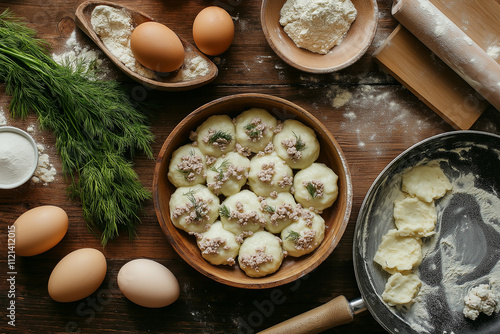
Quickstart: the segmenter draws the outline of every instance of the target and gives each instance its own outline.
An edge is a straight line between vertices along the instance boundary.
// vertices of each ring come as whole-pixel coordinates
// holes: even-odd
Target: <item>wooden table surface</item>
[[[341,241],[330,257],[311,273],[295,282],[272,289],[248,290],[226,286],[207,278],[193,269],[176,254],[163,235],[157,220],[152,201],[146,203],[136,239],[130,240],[125,233],[102,248],[98,240],[88,233],[79,204],[68,199],[66,195],[67,183],[61,173],[61,163],[54,146],[54,137],[51,132],[39,130],[34,114],[25,120],[11,119],[8,109],[9,98],[0,85],[0,104],[10,125],[26,129],[34,125],[33,135],[36,141],[44,145],[52,163],[58,171],[55,181],[44,185],[30,182],[14,190],[0,190],[0,279],[0,332],[38,333],[79,331],[84,333],[133,332],[204,333],[252,333],[266,328],[324,303],[341,294],[350,300],[360,297],[353,269],[352,247],[355,224],[362,201],[372,182],[389,162],[408,147],[424,139],[453,129],[394,79],[381,70],[370,55],[398,24],[390,14],[391,0],[379,0],[379,21],[376,36],[366,55],[349,68],[333,74],[315,75],[301,72],[289,66],[276,56],[266,42],[260,24],[260,1],[226,0],[143,0],[119,2],[149,13],[192,43],[191,26],[195,16],[202,8],[215,4],[225,7],[235,21],[235,39],[230,49],[216,59],[219,69],[218,78],[206,87],[179,93],[144,91],[147,99],[159,99],[161,108],[151,111],[150,118],[156,139],[153,147],[156,155],[171,131],[180,120],[198,107],[217,98],[234,94],[252,92],[271,94],[287,99],[306,109],[322,121],[336,138],[345,153],[352,175],[354,198],[350,221]],[[28,209],[48,204],[62,207],[69,214],[70,226],[64,239],[53,249],[34,257],[16,258],[15,290],[16,316],[15,328],[8,325],[7,310],[7,227]],[[86,247],[101,249],[107,258],[108,271],[102,286],[88,300],[65,304],[52,301],[47,292],[47,282],[52,269],[61,258],[71,251]],[[154,259],[169,268],[177,276],[181,289],[180,298],[173,305],[160,309],[149,309],[138,306],[127,300],[116,287],[116,276],[123,263],[138,258]],[[48,41],[57,55],[64,52],[66,42],[74,30],[82,46],[96,47],[74,24],[74,12],[81,1],[48,0],[44,1],[27,0],[23,1],[0,1],[0,11],[9,8],[38,31],[38,36]],[[327,333],[382,333],[386,332],[367,311],[355,317],[354,322],[332,329]],[[472,128],[500,134],[500,114],[490,107]],[[146,187],[151,190],[155,161],[140,156],[135,159],[135,169]],[[119,80],[129,81],[113,68],[111,75]],[[342,102],[340,96],[350,97]]]

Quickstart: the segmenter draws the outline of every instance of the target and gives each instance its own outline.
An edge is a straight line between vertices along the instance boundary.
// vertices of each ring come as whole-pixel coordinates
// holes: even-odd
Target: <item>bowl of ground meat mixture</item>
[[[291,282],[307,274],[321,264],[334,250],[346,229],[352,206],[352,185],[347,163],[339,144],[325,126],[309,112],[289,101],[269,95],[248,93],[229,96],[212,101],[194,111],[179,123],[165,141],[158,155],[153,180],[153,199],[158,220],[164,234],[175,250],[184,260],[199,272],[221,283],[236,287],[253,289],[274,287]]]

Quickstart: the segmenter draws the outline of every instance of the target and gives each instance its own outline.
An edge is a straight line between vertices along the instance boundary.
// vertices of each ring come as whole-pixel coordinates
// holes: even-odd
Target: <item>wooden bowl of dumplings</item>
[[[248,93],[229,96],[218,99],[204,105],[191,113],[176,126],[164,143],[158,155],[153,180],[153,197],[155,209],[159,223],[167,239],[179,255],[197,271],[218,282],[240,288],[255,289],[276,287],[293,281],[307,274],[316,268],[328,257],[338,244],[347,226],[352,206],[352,190],[351,177],[345,157],[337,141],[321,122],[304,109],[286,100],[269,95]],[[212,115],[226,115],[233,119],[243,112],[252,108],[260,108],[265,110],[280,122],[292,119],[300,122],[314,131],[320,148],[319,155],[315,162],[325,164],[337,175],[338,195],[332,206],[319,213],[325,222],[324,239],[312,252],[299,257],[285,256],[279,267],[274,273],[261,277],[250,277],[239,266],[238,258],[233,265],[213,265],[202,256],[196,237],[176,227],[172,222],[169,204],[172,195],[177,189],[170,181],[168,176],[170,161],[175,150],[184,145],[191,143],[190,135]],[[248,189],[250,185],[246,184],[241,189]],[[219,195],[221,204],[225,197]],[[294,175],[298,172],[294,169]]]

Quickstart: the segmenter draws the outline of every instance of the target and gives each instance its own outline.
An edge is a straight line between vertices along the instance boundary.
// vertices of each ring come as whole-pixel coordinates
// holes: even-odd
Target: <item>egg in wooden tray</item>
[[[239,94],[215,100],[197,109],[180,122],[166,140],[158,156],[153,183],[153,197],[158,220],[167,239],[182,258],[201,273],[221,283],[242,288],[262,288],[281,285],[292,281],[310,272],[329,256],[338,243],[346,228],[352,205],[352,185],[347,163],[340,147],[333,136],[316,118],[300,107],[288,101],[266,94]],[[296,174],[301,175],[294,183]]]

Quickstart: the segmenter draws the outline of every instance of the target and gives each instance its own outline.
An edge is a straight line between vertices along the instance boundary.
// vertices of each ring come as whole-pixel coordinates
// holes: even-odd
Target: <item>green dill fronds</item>
[[[309,181],[306,186],[306,189],[310,195],[312,199],[316,198],[317,194],[317,190],[315,185],[310,181]]]
[[[220,167],[212,166],[209,169],[217,173],[218,173],[217,178],[217,180],[222,180],[224,176],[224,174],[230,164],[230,163],[229,159],[224,159],[219,166]]]
[[[147,117],[137,109],[141,106],[131,99],[129,92],[116,81],[90,80],[82,64],[76,64],[70,67],[57,64],[50,56],[48,43],[35,37],[37,33],[28,27],[17,18],[8,9],[0,14],[0,82],[4,84],[6,94],[11,96],[9,108],[13,117],[26,118],[31,111],[35,113],[42,129],[50,130],[54,133],[57,149],[61,158],[63,174],[71,181],[68,189],[69,195],[81,201],[83,215],[91,232],[98,228],[101,232],[101,242],[104,246],[111,239],[119,235],[119,230],[124,229],[129,232],[130,237],[134,236],[143,202],[151,197],[149,193],[141,184],[137,175],[133,170],[131,160],[137,152],[143,152],[148,158],[154,158],[151,144],[154,138],[147,123]]]
[[[194,188],[191,188],[187,193],[183,193],[184,196],[186,196],[193,206],[196,216],[195,220],[200,221],[201,221],[206,214],[203,209],[201,204],[195,196],[196,191],[198,190]]]
[[[209,139],[209,143],[212,144],[218,140],[219,139],[223,139],[227,141],[227,142],[231,142],[232,138],[231,134],[221,130],[217,130]]]
[[[222,204],[219,209],[219,213],[221,217],[228,218],[229,220],[230,216],[230,209],[224,204]]]
[[[293,134],[296,140],[296,142],[295,147],[297,151],[302,151],[306,149],[306,145],[301,138],[300,135],[298,137],[296,133],[292,131]]]
[[[275,208],[269,205],[266,205],[263,210],[266,212],[271,213],[275,213],[276,209],[275,211]]]
[[[302,236],[299,233],[292,230],[291,229],[288,235],[285,239],[288,240],[296,241]]]
[[[247,132],[247,133],[250,138],[251,136],[251,138],[260,136],[261,132],[260,130],[254,130],[256,127],[256,125],[251,123],[249,123],[244,126],[244,129],[249,132]]]

